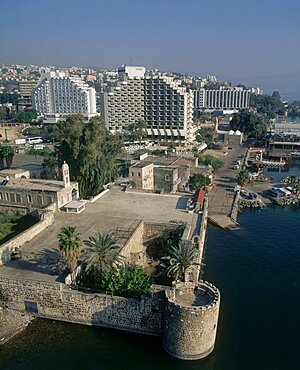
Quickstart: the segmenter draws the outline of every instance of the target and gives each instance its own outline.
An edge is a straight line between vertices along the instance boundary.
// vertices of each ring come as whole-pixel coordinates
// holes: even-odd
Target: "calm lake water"
[[[82,326],[43,320],[35,320],[26,330],[13,340],[0,348],[0,368],[4,370],[31,369],[47,370],[52,369],[96,369],[133,370],[137,369],[190,370],[295,370],[300,368],[299,350],[300,342],[300,208],[276,208],[271,206],[261,210],[247,210],[238,217],[242,230],[229,232],[210,226],[208,230],[205,278],[218,286],[221,291],[222,299],[216,349],[208,358],[198,361],[186,362],[174,359],[164,352],[159,339],[95,327]]]

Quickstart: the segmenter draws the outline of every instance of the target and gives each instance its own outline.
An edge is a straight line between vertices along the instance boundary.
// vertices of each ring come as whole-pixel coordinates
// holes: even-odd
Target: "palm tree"
[[[121,256],[119,254],[121,247],[117,242],[117,238],[111,233],[105,233],[98,232],[87,240],[84,241],[85,247],[82,254],[82,262],[85,264],[87,272],[91,270],[95,272],[109,272],[114,268],[116,264],[122,262],[124,258]]]
[[[75,270],[78,260],[80,256],[80,252],[82,241],[80,235],[77,231],[76,227],[70,226],[62,227],[58,234],[59,248],[62,254],[63,258],[64,258],[71,273]]]
[[[243,186],[250,181],[250,174],[248,170],[244,169],[242,169],[237,176],[238,183],[242,186]]]
[[[171,246],[169,250],[169,256],[162,258],[161,266],[166,269],[167,275],[169,277],[175,278],[175,280],[179,279],[183,280],[186,269],[192,265],[198,265],[197,260],[199,256],[197,248],[191,244],[180,242],[179,245]]]

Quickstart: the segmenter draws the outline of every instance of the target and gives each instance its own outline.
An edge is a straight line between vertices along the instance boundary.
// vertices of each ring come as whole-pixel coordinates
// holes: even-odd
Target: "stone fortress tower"
[[[166,300],[162,334],[163,346],[168,353],[177,358],[185,360],[197,360],[208,356],[213,350],[215,346],[220,304],[220,292],[215,286],[208,282],[201,280],[203,256],[207,223],[207,218],[208,204],[206,198],[203,214],[203,220],[200,231],[188,242],[195,246],[198,250],[198,255],[197,262],[186,269],[184,275],[183,282],[179,281],[173,282],[173,287],[169,290],[165,291]]]
[[[197,360],[207,356],[213,351],[215,344],[220,302],[220,294],[218,289],[208,282],[202,281],[197,285],[191,282],[186,282],[174,283],[172,289],[166,292],[167,299],[164,318],[163,337],[163,347],[169,354],[177,358],[185,360]]]

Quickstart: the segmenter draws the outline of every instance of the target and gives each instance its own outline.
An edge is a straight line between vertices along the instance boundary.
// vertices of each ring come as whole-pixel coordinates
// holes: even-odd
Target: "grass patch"
[[[23,215],[6,214],[0,213],[0,244],[2,244],[24,231],[38,222],[38,218],[28,215],[23,216]]]
[[[28,154],[30,155],[37,156],[48,157],[53,156],[54,152],[48,147],[43,148],[45,149],[33,149],[33,148],[29,150]]]

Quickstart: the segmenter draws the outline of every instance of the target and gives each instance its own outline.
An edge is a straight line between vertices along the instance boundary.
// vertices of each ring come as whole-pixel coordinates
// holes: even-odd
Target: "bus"
[[[27,143],[28,144],[30,145],[35,144],[39,144],[43,142],[43,141],[42,137],[31,137],[26,139]]]

